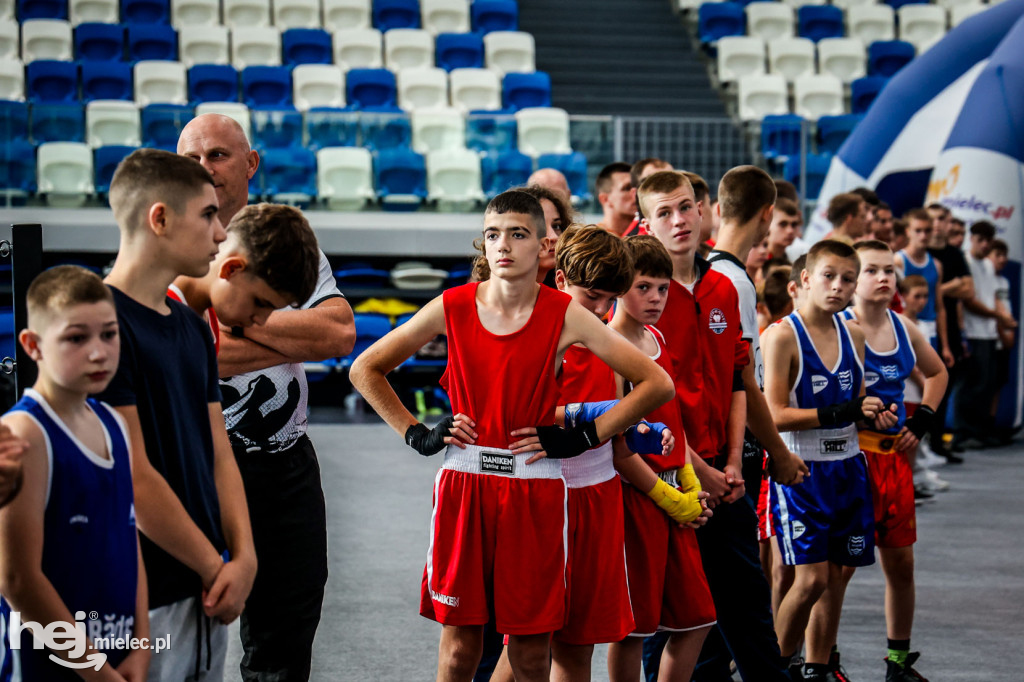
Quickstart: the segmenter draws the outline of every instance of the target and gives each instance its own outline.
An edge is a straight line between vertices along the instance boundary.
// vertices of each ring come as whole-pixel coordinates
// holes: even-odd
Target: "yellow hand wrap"
[[[697,492],[689,492],[683,493],[669,485],[665,481],[658,479],[655,486],[646,494],[677,523],[688,523],[699,517],[703,510],[699,500]]]
[[[680,485],[680,489],[685,492],[700,492],[702,488],[693,468],[692,464],[688,463],[681,468],[677,470],[677,479]]]

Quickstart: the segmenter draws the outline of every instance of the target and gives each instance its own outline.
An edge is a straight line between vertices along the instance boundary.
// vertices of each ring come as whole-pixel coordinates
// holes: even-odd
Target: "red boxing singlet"
[[[680,468],[685,464],[686,438],[681,417],[679,401],[671,399],[644,417],[647,421],[664,423],[671,431],[675,439],[675,445],[673,450],[668,456],[654,455],[640,455],[643,459],[654,472],[658,473]],[[653,335],[659,348],[658,355],[651,358],[671,376],[673,370],[671,357],[668,352],[665,339],[661,332],[655,327],[647,325],[646,329]]]
[[[477,446],[505,448],[514,440],[510,431],[527,427],[553,424],[559,392],[554,373],[558,345],[570,296],[541,285],[531,316],[524,326],[511,334],[497,335],[486,330],[480,322],[477,310],[476,293],[479,281],[446,290],[443,294],[448,350],[448,364],[440,382],[450,397],[453,413],[464,413],[476,422]]]
[[[211,306],[207,308],[207,316],[206,320],[210,327],[214,342],[215,348],[215,353],[219,355],[220,339],[220,325],[214,308]],[[168,286],[167,297],[184,304],[188,305],[181,290],[176,285],[172,284]]]
[[[562,371],[557,381],[561,392],[560,404],[564,405],[572,403],[593,402],[609,400],[616,398],[616,388],[613,370],[591,351],[583,346],[572,345],[566,351],[563,358]]]

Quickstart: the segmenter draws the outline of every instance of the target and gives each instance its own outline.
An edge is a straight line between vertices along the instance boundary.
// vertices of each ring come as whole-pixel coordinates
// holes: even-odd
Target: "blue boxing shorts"
[[[864,455],[859,453],[851,457],[832,461],[806,461],[810,473],[801,484],[790,487],[772,481],[771,502],[774,525],[785,565],[801,565],[828,561],[843,566],[860,567],[874,563],[875,534],[872,495]]]

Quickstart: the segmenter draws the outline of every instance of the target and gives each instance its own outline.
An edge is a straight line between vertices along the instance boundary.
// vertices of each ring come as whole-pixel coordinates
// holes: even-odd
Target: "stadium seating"
[[[421,25],[435,36],[445,33],[466,33],[470,31],[470,24],[468,3],[463,0],[420,0],[421,12]]]
[[[302,64],[329,64],[333,63],[332,39],[329,33],[319,28],[293,28],[283,32],[281,38],[283,64],[291,66]]]
[[[139,146],[141,142],[140,112],[133,102],[114,100],[97,100],[86,105],[86,143],[93,149],[104,146]]]
[[[148,24],[168,23],[170,18],[170,8],[168,0],[121,0],[121,10],[120,14],[121,22],[127,24],[137,23]]]
[[[68,17],[68,6],[66,0],[17,0],[17,16],[23,21],[37,19],[57,19],[66,20]]]
[[[273,24],[284,32],[290,29],[304,28],[309,29],[321,29],[321,10],[319,0],[274,0],[272,6]]]
[[[21,22],[21,57],[24,62],[28,63],[38,60],[51,60],[70,61],[73,57],[73,49],[72,32],[70,23],[64,20],[54,19],[36,19]]]
[[[767,43],[781,37],[791,37],[794,33],[794,16],[792,8],[780,2],[752,2],[745,7],[747,33],[752,36],[759,37]]]
[[[807,199],[816,199],[819,195],[831,161],[831,155],[809,153],[806,157],[805,167],[806,179],[806,190],[801,192],[800,179],[800,156],[791,156],[784,165],[783,174],[784,178],[796,186],[801,196]]]
[[[116,0],[69,0],[69,18],[73,26],[77,26],[83,23],[96,22],[115,24],[119,22],[119,8]]]
[[[231,63],[240,70],[253,65],[267,66],[281,66],[281,36],[279,30],[273,27],[247,27],[231,30]]]
[[[415,210],[427,196],[426,185],[426,170],[423,156],[407,148],[384,149],[378,153],[375,166],[376,187],[383,206],[386,210]]]
[[[373,26],[385,33],[393,29],[418,29],[420,25],[420,12],[418,0],[374,0],[372,10]]]
[[[357,210],[376,197],[373,182],[372,156],[368,150],[360,147],[326,147],[317,151],[317,190],[319,199],[325,201],[330,208],[344,210]]]
[[[74,30],[75,58],[79,60],[104,61],[120,61],[124,55],[125,30],[121,25],[102,23],[81,23]]]
[[[816,43],[825,38],[844,37],[844,17],[843,12],[840,8],[829,5],[806,5],[799,8],[798,13],[798,32],[800,36],[808,38]]]
[[[363,109],[392,111],[396,109],[396,82],[395,75],[387,69],[350,69],[346,75],[346,98],[349,103]]]
[[[869,45],[873,42],[878,41],[893,40],[895,36],[895,13],[890,5],[880,4],[865,4],[850,7],[847,11],[847,36],[860,39],[864,45]]]
[[[354,28],[335,31],[333,35],[333,41],[334,63],[346,70],[357,68],[383,68],[382,37],[380,31],[374,28]]]
[[[719,39],[717,45],[717,72],[719,81],[723,83],[731,83],[748,74],[760,74],[766,71],[765,66],[766,54],[764,41],[760,37],[746,36],[729,36]]]
[[[484,48],[482,39],[478,34],[470,33],[444,33],[437,35],[435,41],[435,62],[437,66],[448,71],[458,68],[479,68],[483,66]]]
[[[78,101],[79,76],[79,69],[76,63],[64,61],[44,60],[37,60],[27,64],[25,68],[26,91],[31,102],[46,103],[70,103]]]
[[[239,93],[239,74],[235,68],[227,64],[199,64],[188,69],[188,98],[191,103],[196,104],[203,102],[238,101]]]
[[[565,154],[572,151],[569,141],[569,122],[567,113],[564,109],[545,107],[520,109],[515,115],[517,127],[517,142],[519,151],[534,158],[545,153]]]
[[[739,3],[727,2],[706,2],[700,5],[698,12],[698,33],[701,43],[711,44],[726,36],[744,35],[746,31],[746,20],[744,9]]]
[[[0,100],[0,146],[13,141],[28,141],[28,106],[23,102]]]
[[[760,120],[763,116],[771,114],[784,114],[789,112],[787,87],[785,78],[780,74],[747,75],[738,81],[738,105],[740,118],[745,121]]]
[[[883,76],[869,76],[855,80],[851,84],[851,113],[856,114],[862,114],[866,112],[878,94],[888,81],[889,79]]]
[[[178,38],[177,33],[170,25],[154,24],[129,24],[127,33],[128,57],[130,61],[155,60],[178,60]]]
[[[513,150],[517,148],[517,124],[514,116],[507,114],[495,114],[479,111],[467,114],[466,121],[467,134],[466,139],[466,146],[484,154],[495,152],[499,153]]]
[[[502,97],[503,107],[507,110],[515,111],[519,109],[537,107],[551,107],[551,83],[550,76],[546,73],[537,71],[532,73],[509,73],[504,76],[502,87]]]
[[[355,147],[359,138],[359,115],[351,111],[342,109],[326,107],[314,107],[306,111],[303,118],[306,143],[309,148],[314,150],[330,147]]]
[[[868,45],[868,74],[891,77],[913,59],[915,55],[915,47],[906,41],[877,41]]]
[[[412,140],[412,130],[409,117],[396,109],[394,112],[371,115],[361,114],[358,120],[359,136],[364,146],[373,151],[379,151],[411,146]]]
[[[562,172],[566,178],[570,191],[573,205],[592,200],[592,196],[588,189],[587,174],[587,158],[578,151],[566,154],[543,154],[537,158],[537,168],[554,168]]]
[[[777,73],[783,75],[787,82],[791,83],[801,77],[815,73],[815,51],[814,44],[810,39],[803,37],[783,37],[772,40],[768,45],[768,57],[771,73]]]
[[[208,27],[220,26],[220,4],[218,0],[171,0],[172,24],[179,29],[184,26],[195,27],[203,26]]]
[[[81,80],[82,100],[87,103],[96,100],[132,100],[134,95],[131,65],[124,62],[82,61],[81,66]]]
[[[794,83],[794,113],[808,120],[815,120],[824,115],[840,115],[844,113],[843,83],[836,77],[830,74],[809,74],[796,79]]]
[[[251,109],[259,107],[292,107],[292,89],[291,74],[288,68],[283,66],[251,66],[241,71],[242,100]]]
[[[233,29],[266,28],[271,26],[270,5],[266,0],[222,0],[223,24]]]
[[[341,30],[366,29],[371,28],[371,0],[323,0],[322,4],[324,28],[333,32]]]
[[[504,151],[487,154],[481,158],[482,186],[485,194],[490,198],[512,187],[525,185],[530,175],[533,171],[533,160],[528,156],[514,149],[509,149]]]
[[[0,59],[20,59],[20,28],[18,23],[12,19],[0,19]]]
[[[36,191],[36,159],[35,150],[31,144],[23,140],[12,140],[6,144],[0,144],[0,191],[8,194],[24,196]]]
[[[69,142],[48,142],[39,145],[37,149],[37,188],[40,193],[45,194],[48,205],[74,207],[81,206],[94,191],[92,150],[85,143]]]
[[[345,106],[345,78],[344,73],[340,67],[334,65],[306,64],[295,67],[292,73],[293,87],[293,100],[296,108],[301,111],[316,107],[340,108]]]
[[[518,6],[515,0],[474,0],[470,7],[472,30],[478,33],[486,34],[495,31],[518,31]]]
[[[899,31],[899,39],[910,43],[914,45],[918,54],[922,53],[943,37],[946,32],[947,12],[942,6],[929,4],[907,4],[900,7],[897,11],[897,15]]]
[[[134,65],[134,87],[136,104],[140,107],[147,106],[152,103],[187,104],[186,71],[184,65],[179,62],[157,61],[140,61]]]
[[[864,118],[860,114],[845,114],[834,116],[823,116],[818,119],[817,130],[817,148],[820,153],[836,154],[843,143],[859,122]]]
[[[463,148],[447,148],[430,151],[426,156],[428,200],[440,202],[445,208],[452,204],[473,204],[484,199],[484,194],[481,188],[481,168],[480,157],[473,151]]]
[[[421,29],[393,29],[383,34],[384,60],[385,66],[389,69],[396,72],[400,69],[430,67],[434,67],[434,37],[428,32]]]
[[[25,101],[25,68],[21,61],[16,59],[0,59],[0,99],[10,101]]]
[[[452,106],[457,108],[464,112],[480,110],[487,111],[493,111],[501,108],[501,90],[497,74],[488,69],[476,68],[459,68],[451,71],[449,75],[450,102]]]
[[[172,150],[176,148],[177,140],[182,129],[193,117],[193,108],[183,105],[154,104],[141,109],[140,113],[142,140],[142,146]]]
[[[761,122],[761,152],[768,160],[783,159],[799,154],[803,119],[799,116],[788,114],[764,116]]]
[[[448,74],[442,69],[433,67],[401,68],[397,74],[396,81],[398,106],[407,111],[425,108],[447,107],[449,103],[448,88]]]
[[[231,63],[229,44],[229,35],[227,27],[218,26],[188,26],[186,30],[179,31],[179,50],[180,58],[187,68],[199,64],[211,64],[226,65]]]
[[[493,31],[483,36],[486,67],[502,73],[518,72],[527,73],[535,71],[535,42],[533,37],[530,33],[515,31]]]
[[[828,73],[837,77],[846,84],[866,75],[866,54],[863,44],[857,38],[827,38],[820,41],[817,46],[819,70],[822,73]]]
[[[949,8],[950,22],[950,28],[955,27],[967,18],[989,7],[975,0],[970,2],[962,4],[957,4]]]
[[[465,119],[458,110],[450,108],[427,109],[414,110],[410,116],[412,129],[412,149],[421,154],[444,149],[460,149],[465,147]]]
[[[34,104],[31,109],[31,122],[30,127],[32,142],[36,144],[65,141],[82,143],[85,138],[84,109],[80,103],[71,104]]]
[[[316,195],[316,157],[312,151],[298,146],[281,149],[265,149],[261,158],[263,174],[263,189],[266,196],[275,202],[294,204],[310,202]]]
[[[120,146],[113,145],[100,147],[94,150],[94,187],[97,194],[105,195],[109,193],[110,184],[116,169],[120,161],[137,149],[137,146]]]

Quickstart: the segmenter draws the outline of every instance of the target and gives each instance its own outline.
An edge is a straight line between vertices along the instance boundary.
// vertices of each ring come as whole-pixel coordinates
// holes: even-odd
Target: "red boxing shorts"
[[[771,537],[775,535],[775,531],[771,513],[771,505],[769,499],[771,484],[770,478],[762,478],[759,493],[757,506],[758,528],[758,540],[763,543],[769,541]]]
[[[489,619],[488,597],[492,595],[496,631],[517,636],[549,633],[561,628],[565,620],[566,585],[567,491],[558,460],[544,459],[528,466],[524,463],[532,454],[513,455],[507,450],[468,445],[464,450],[450,446],[435,482],[430,544],[422,583],[420,614],[448,626],[484,625]]]
[[[872,488],[876,534],[876,546],[883,548],[898,548],[913,545],[916,541],[916,515],[914,499],[913,473],[906,454],[892,449],[893,436],[865,431],[859,434],[860,446],[866,457],[869,479]]]
[[[573,645],[619,642],[634,630],[634,624],[626,575],[622,491],[619,477],[615,475],[610,479],[585,487],[569,487],[569,558],[567,572],[567,618],[564,626],[553,635],[556,640]],[[575,459],[587,457],[587,453]]]
[[[667,516],[647,495],[625,482],[622,488],[625,517],[625,538],[627,573],[635,623],[634,636],[649,636],[658,631],[688,631],[716,623],[715,609],[704,572],[697,540],[693,529],[681,527]]]

